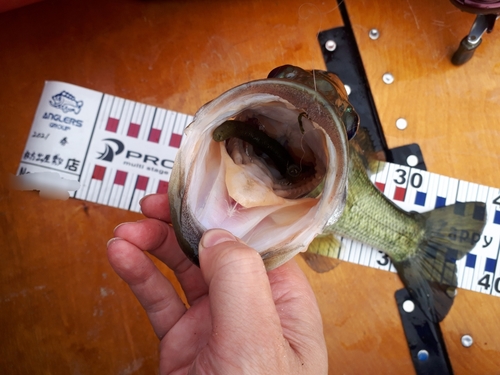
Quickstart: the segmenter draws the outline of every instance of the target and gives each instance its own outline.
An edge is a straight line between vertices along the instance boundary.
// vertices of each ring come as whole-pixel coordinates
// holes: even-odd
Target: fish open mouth
[[[305,248],[330,220],[336,220],[341,213],[344,205],[347,173],[347,141],[343,126],[328,102],[308,87],[292,82],[269,79],[247,83],[232,89],[200,109],[193,122],[186,130],[186,142],[181,149],[182,155],[181,160],[189,160],[183,168],[182,176],[185,187],[182,212],[189,212],[189,224],[195,220],[201,231],[212,228],[222,228],[229,231],[255,249],[266,259],[267,254],[275,258],[281,254],[286,254],[284,261]]]
[[[238,174],[243,173],[246,179],[252,179],[263,188],[257,198],[263,198],[264,192],[288,199],[296,199],[306,196],[317,196],[320,192],[318,188],[326,173],[326,167],[328,163],[328,156],[326,144],[326,135],[321,128],[313,126],[306,113],[276,100],[265,106],[247,109],[214,130],[213,139],[219,142],[223,137],[224,147],[220,152],[226,166],[228,175],[226,180],[229,190],[233,192],[231,196],[238,195]],[[246,207],[254,205],[242,196],[237,202]]]

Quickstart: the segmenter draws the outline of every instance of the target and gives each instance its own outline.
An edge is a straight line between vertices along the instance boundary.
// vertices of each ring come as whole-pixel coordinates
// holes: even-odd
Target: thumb
[[[219,229],[206,231],[201,240],[199,248],[200,265],[201,271],[209,288],[209,295],[214,329],[227,330],[249,336],[267,326],[271,331],[271,326],[280,327],[280,323],[273,299],[269,281],[264,264],[258,252],[248,246],[226,231]]]

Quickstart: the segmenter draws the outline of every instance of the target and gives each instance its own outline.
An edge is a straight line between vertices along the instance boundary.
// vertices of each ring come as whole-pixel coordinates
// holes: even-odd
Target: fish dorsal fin
[[[386,162],[386,156],[384,151],[376,151],[374,145],[366,128],[360,127],[357,132],[355,136],[348,142],[353,149],[359,156],[365,168],[369,174],[376,173],[379,162]]]

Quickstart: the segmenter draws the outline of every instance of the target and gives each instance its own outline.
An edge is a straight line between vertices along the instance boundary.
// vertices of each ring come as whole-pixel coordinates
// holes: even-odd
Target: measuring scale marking
[[[377,173],[370,178],[379,189],[383,186],[383,193],[397,205],[406,211],[424,212],[447,205],[463,202],[477,201],[486,202],[486,209],[484,210],[477,206],[473,215],[476,219],[482,219],[486,214],[486,224],[482,234],[456,234],[464,236],[460,240],[476,243],[471,252],[456,262],[457,266],[458,287],[497,296],[500,296],[500,266],[498,261],[500,249],[500,189],[493,188],[407,167],[389,163],[380,163]],[[342,250],[348,253],[354,241],[344,240]],[[377,265],[370,265],[383,270],[384,262],[380,256]],[[381,254],[376,249],[365,248],[365,250]],[[344,254],[343,258],[348,259],[349,255]],[[458,210],[463,206],[458,205]]]

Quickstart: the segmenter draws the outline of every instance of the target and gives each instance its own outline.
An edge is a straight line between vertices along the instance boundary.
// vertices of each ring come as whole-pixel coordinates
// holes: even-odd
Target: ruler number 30
[[[412,187],[417,188],[421,187],[423,181],[423,177],[419,172],[412,174],[410,178],[410,183]],[[395,171],[399,174],[398,178],[393,180],[395,183],[400,185],[405,184],[407,180],[406,175],[407,175],[407,171],[403,169],[398,169]]]

